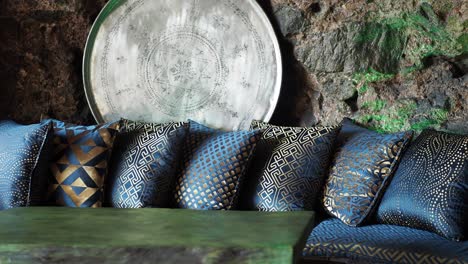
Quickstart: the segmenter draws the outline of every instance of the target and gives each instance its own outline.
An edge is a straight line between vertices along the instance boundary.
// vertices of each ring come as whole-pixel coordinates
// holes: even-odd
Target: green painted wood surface
[[[310,230],[314,216],[314,212],[292,212],[276,213],[233,211],[199,211],[175,209],[115,209],[111,208],[87,209],[50,207],[33,207],[12,209],[0,212],[0,263],[187,263],[293,263],[294,252],[300,252],[305,238]]]

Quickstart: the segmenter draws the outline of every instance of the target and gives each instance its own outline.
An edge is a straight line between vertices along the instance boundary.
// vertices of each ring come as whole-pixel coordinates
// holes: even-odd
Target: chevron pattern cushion
[[[46,181],[47,183],[47,159],[49,155],[52,132],[52,127],[50,122],[25,126],[16,123],[12,121],[0,121],[0,210],[31,205],[39,205],[44,202],[47,188]]]
[[[377,214],[378,221],[382,223],[406,226],[431,231],[450,239],[457,241],[464,240],[468,231],[468,136],[458,135],[432,130],[425,130],[412,144],[405,155],[379,207]]]
[[[264,130],[262,138],[258,144],[242,195],[242,208],[247,210],[278,211],[313,210],[321,192],[329,164],[333,154],[335,137],[340,128],[334,127],[280,127],[254,120],[250,129],[260,129]]]
[[[435,234],[427,231],[392,225],[371,225],[360,227],[349,227],[338,219],[334,218],[323,221],[314,228],[308,239],[303,252],[305,259],[318,260],[323,259],[330,260],[347,259],[347,263],[402,263],[415,264],[420,263],[428,264],[451,263],[455,264],[468,263],[468,241],[464,242],[453,242]]]
[[[378,204],[386,189],[387,185],[394,173],[399,163],[401,157],[412,138],[413,132],[404,132],[393,134],[381,134],[356,125],[349,118],[342,121],[342,128],[337,138],[338,146],[325,187],[323,202],[328,213],[340,219],[345,223],[351,226],[355,226],[362,225],[376,209]]]
[[[102,125],[92,126],[81,126],[64,123],[56,120],[52,120],[54,129],[54,156],[50,165],[51,173],[49,188],[49,197],[51,204],[73,207],[101,207],[103,200],[103,190],[104,180],[107,174],[108,162],[115,137],[118,131],[119,123],[117,122]]]
[[[224,132],[206,127],[191,120],[189,126],[189,131],[184,148],[183,166],[176,182],[175,195],[175,200],[177,207],[181,208],[211,210],[228,210],[234,208],[237,204],[238,190],[246,171],[250,159],[258,141],[261,135],[261,131],[250,131]]]
[[[106,186],[106,191],[111,207],[122,208],[163,207],[168,207],[171,195],[175,182],[176,171],[182,146],[187,130],[187,123],[179,123],[157,124],[135,122],[127,120],[121,120],[121,133],[117,136],[111,160],[111,167],[108,178],[109,182]]]

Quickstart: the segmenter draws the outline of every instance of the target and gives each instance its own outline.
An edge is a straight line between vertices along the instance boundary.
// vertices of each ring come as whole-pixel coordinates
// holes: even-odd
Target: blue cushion
[[[379,223],[407,226],[435,232],[445,237],[456,241],[463,240],[468,228],[468,136],[457,135],[431,130],[425,130],[412,144],[405,155],[382,201],[377,213]]]
[[[225,132],[206,127],[191,120],[189,126],[189,131],[184,148],[182,161],[183,165],[177,179],[175,191],[175,198],[176,206],[180,208],[211,210],[226,210],[233,209],[237,204],[239,187],[246,172],[252,154],[261,135],[261,131],[247,131]]]
[[[54,128],[54,155],[51,161],[50,165],[49,200],[52,205],[59,205],[71,207],[101,207],[103,200],[103,187],[105,178],[108,172],[107,167],[116,134],[118,133],[119,122],[115,122],[107,124],[91,126],[84,126],[69,124],[56,120],[52,120]]]
[[[21,207],[40,204],[44,202],[47,191],[47,160],[49,148],[52,129],[50,122],[25,126],[16,123],[12,121],[0,121],[0,210],[16,207]]]
[[[164,207],[168,207],[175,181],[176,172],[182,145],[185,139],[187,127],[186,123],[179,123],[157,124],[135,122],[127,120],[121,120],[120,134],[116,138],[110,164],[110,169],[106,186],[106,191],[109,202],[112,207],[121,208]]]
[[[250,129],[263,129],[263,135],[257,146],[248,175],[241,199],[243,209],[266,211],[284,211],[313,210],[320,196],[331,159],[333,155],[335,138],[339,129],[338,127],[283,127],[275,126],[259,121],[253,121]]]
[[[398,226],[388,225],[372,225],[360,227],[349,227],[338,219],[334,218],[324,221],[314,228],[308,239],[305,247],[303,251],[303,256],[308,257],[318,257],[330,259],[349,259],[357,262],[392,263],[468,263],[468,242],[453,242],[435,234],[427,231]]]
[[[392,134],[381,134],[356,125],[349,119],[344,119],[342,123],[342,128],[337,138],[338,146],[330,171],[330,175],[325,185],[324,198],[324,205],[328,213],[340,219],[345,223],[351,226],[356,226],[364,224],[374,212],[384,193],[388,184],[392,177],[397,167],[401,157],[412,138],[413,132],[404,132]]]

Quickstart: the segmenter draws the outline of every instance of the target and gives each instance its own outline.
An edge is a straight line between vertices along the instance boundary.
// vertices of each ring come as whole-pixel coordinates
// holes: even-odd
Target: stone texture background
[[[409,129],[421,130],[428,127],[464,133],[468,132],[468,2],[461,0],[257,0],[271,19],[279,38],[283,56],[284,78],[280,100],[272,122],[281,125],[337,124],[344,116],[350,117],[378,131],[391,132]],[[0,118],[8,117],[24,123],[36,122],[44,115],[71,122],[88,124],[94,122],[84,96],[81,71],[82,57],[87,35],[92,23],[107,0],[0,0]]]

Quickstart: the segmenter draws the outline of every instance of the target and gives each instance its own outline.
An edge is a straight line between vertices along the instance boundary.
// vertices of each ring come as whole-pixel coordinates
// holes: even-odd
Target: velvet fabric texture
[[[45,195],[47,191],[47,159],[49,155],[52,132],[52,126],[50,122],[46,122],[42,124],[25,125],[21,125],[11,121],[0,121],[0,210],[18,207],[23,207],[33,205],[41,205],[45,200]]]
[[[448,263],[458,264],[468,263],[468,242],[454,242],[430,232],[406,227],[390,225],[372,225],[360,227],[349,227],[338,219],[334,218],[323,221],[314,228],[309,237],[303,251],[303,255],[306,259],[321,260],[341,260],[346,259],[351,263],[427,263],[431,264]]]
[[[248,131],[224,132],[206,127],[193,121],[189,121],[189,131],[184,148],[184,154],[182,167],[177,179],[174,197],[175,201],[177,207],[182,208],[208,210],[233,209],[237,204],[239,188],[244,176],[251,157],[255,149],[257,143],[261,135],[261,131]]]
[[[452,240],[458,241],[464,239],[467,231],[468,217],[468,136],[457,135],[431,130],[425,130],[408,149],[382,201],[377,214],[378,221],[382,223],[406,226],[431,231]]]
[[[349,119],[344,119],[342,123],[342,128],[338,137],[338,147],[331,167],[330,174],[325,186],[323,202],[328,213],[340,219],[348,225],[353,226],[362,225],[375,210],[383,195],[389,182],[395,171],[403,154],[412,138],[413,132],[404,132],[393,134],[381,134],[356,125]]]
[[[188,127],[187,123],[178,123],[156,124],[136,122],[128,120],[121,120],[121,133],[116,137],[115,144],[111,160],[111,168],[109,172],[108,183],[106,186],[106,191],[110,206],[118,208],[166,207],[170,206],[170,199],[175,182],[176,173],[181,151]]]
[[[251,130],[263,129],[263,135],[257,146],[242,195],[242,208],[249,210],[272,211],[284,211],[313,210],[320,196],[331,159],[333,155],[335,138],[339,130],[339,127],[281,127],[272,125],[259,121],[252,121]]]
[[[54,154],[53,159],[50,164],[50,169],[49,198],[50,204],[72,207],[101,207],[103,200],[103,188],[104,182],[108,169],[108,163],[116,134],[117,134],[119,126],[119,122],[112,123],[94,126],[82,126],[69,124],[56,120],[52,120],[54,131]]]

